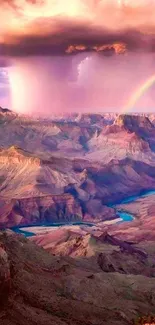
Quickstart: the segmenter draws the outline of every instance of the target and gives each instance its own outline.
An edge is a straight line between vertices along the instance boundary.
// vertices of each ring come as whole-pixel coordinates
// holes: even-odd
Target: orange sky
[[[8,70],[9,84],[4,80],[4,76],[0,76],[0,99],[4,100],[8,90],[5,86],[10,89],[11,97],[11,108],[23,112],[40,110],[46,105],[46,112],[51,110],[59,112],[69,110],[87,109],[92,110],[96,107],[110,110],[122,107],[137,85],[143,83],[154,71],[155,53],[155,0],[0,0],[0,16],[1,20],[0,31],[0,67],[9,66]],[[154,103],[154,90],[152,89],[143,96],[142,102],[138,102],[140,109],[146,107],[151,108]],[[78,51],[79,55],[72,55]],[[27,98],[31,99],[27,104]],[[105,51],[104,55],[100,54]]]
[[[133,28],[144,33],[154,33],[155,21],[155,0],[13,0],[1,0],[2,3],[0,7],[1,27],[0,42],[1,44],[10,43],[18,43],[21,36],[23,39],[27,36],[55,35],[65,29],[70,33],[74,26],[79,29],[83,26],[89,30],[97,30],[100,34],[105,28],[111,31],[120,31]],[[76,37],[79,31],[75,31]]]

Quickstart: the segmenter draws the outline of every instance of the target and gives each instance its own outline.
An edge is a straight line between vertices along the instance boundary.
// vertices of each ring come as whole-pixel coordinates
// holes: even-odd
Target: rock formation
[[[108,325],[127,325],[131,324],[139,317],[153,313],[155,309],[155,301],[154,297],[155,285],[154,273],[145,275],[134,275],[134,265],[136,262],[137,268],[136,274],[142,270],[142,264],[136,255],[131,256],[125,255],[124,260],[118,261],[119,254],[118,250],[115,257],[110,251],[114,249],[109,244],[109,258],[106,254],[106,264],[104,268],[110,263],[116,264],[113,270],[109,268],[103,270],[94,259],[87,258],[69,259],[62,257],[54,256],[41,249],[22,236],[16,235],[9,231],[0,234],[1,251],[0,252],[0,297],[6,297],[0,305],[0,320],[5,325],[23,325],[26,323],[32,325],[36,324],[41,325],[45,324],[50,325],[77,325],[81,324],[86,325],[95,324],[93,325],[103,324],[103,320]],[[103,244],[102,249],[103,254],[107,248]],[[124,264],[126,269],[120,269],[118,273],[118,268],[122,268]],[[128,263],[130,258],[132,258],[132,262]],[[151,268],[148,261],[148,269]],[[146,264],[144,264],[144,269],[146,268]]]

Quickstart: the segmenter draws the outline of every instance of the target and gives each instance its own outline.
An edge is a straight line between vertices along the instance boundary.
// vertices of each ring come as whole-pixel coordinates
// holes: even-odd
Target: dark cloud
[[[2,29],[2,37],[0,37],[0,55],[9,56],[48,55],[65,54],[69,45],[84,45],[87,51],[92,50],[92,46],[98,46],[121,42],[125,43],[128,51],[140,50],[147,51],[155,51],[155,37],[154,33],[155,29],[155,17],[151,6],[151,2],[145,1],[145,5],[136,9],[125,7],[120,11],[116,5],[117,1],[111,0],[81,0],[71,0],[75,7],[71,10],[71,5],[67,7],[69,2],[66,0],[66,6],[58,0],[23,0],[20,5],[16,0],[1,0],[0,14],[2,11],[3,17],[8,17],[8,23],[3,18],[1,23]],[[36,11],[32,10],[36,7]],[[59,4],[58,8],[55,6]],[[66,10],[64,14],[61,13]]]
[[[132,30],[127,30],[122,32],[112,33],[107,30],[103,31],[95,30],[95,31],[85,26],[75,27],[69,26],[65,24],[62,24],[62,28],[56,34],[50,35],[37,36],[32,35],[32,36],[19,37],[16,39],[16,43],[1,43],[0,46],[2,56],[16,56],[41,55],[59,55],[64,54],[68,55],[66,52],[67,48],[71,45],[77,46],[82,44],[86,48],[82,51],[92,51],[92,48],[96,46],[101,46],[116,43],[124,43],[128,51],[136,51],[138,50],[155,52],[155,36],[149,35],[144,35],[139,32]]]
[[[47,0],[41,1],[11,0],[7,1],[1,0],[0,11],[1,22],[0,45],[0,66],[8,68],[10,87],[11,108],[20,112],[30,112],[55,113],[85,111],[104,110],[117,111],[124,106],[138,85],[142,84],[154,73],[155,65],[155,40],[155,13],[154,0],[150,6],[149,0],[130,0],[135,7],[123,6],[120,10],[117,0]],[[9,84],[4,72],[0,68],[0,98],[6,103],[9,97],[7,93]],[[138,103],[142,109],[154,107],[154,87],[143,96]],[[124,53],[128,55],[112,55],[116,53]],[[124,50],[119,52],[119,44]]]

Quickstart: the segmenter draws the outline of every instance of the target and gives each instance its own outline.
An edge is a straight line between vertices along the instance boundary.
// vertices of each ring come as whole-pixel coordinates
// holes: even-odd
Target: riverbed
[[[114,208],[115,208],[117,212],[118,218],[113,220],[112,223],[116,223],[114,224],[125,222],[131,222],[135,219],[134,214],[130,213],[125,209],[126,205],[135,202],[141,198],[146,198],[152,195],[155,195],[155,190],[148,190],[150,191],[141,192],[141,194],[128,197],[127,199],[124,199],[118,203],[110,206]],[[95,223],[77,222],[74,222],[70,223],[60,223],[46,224],[35,226],[16,227],[12,229],[17,233],[25,235],[27,237],[31,237],[42,231],[42,228],[47,228],[53,230],[59,227],[68,226],[72,226],[70,227],[77,226],[81,226],[92,227],[96,225]],[[105,221],[105,225],[107,224],[107,221]],[[124,211],[123,208],[123,204],[124,206]],[[121,209],[120,211],[120,207],[121,205]],[[38,230],[37,232],[36,230],[37,228]],[[33,233],[34,228],[35,230]]]
[[[74,222],[62,223],[63,222],[59,223],[45,224],[39,225],[23,226],[19,228],[20,227],[14,227],[11,229],[17,233],[25,235],[27,237],[31,237],[35,235],[38,233],[42,232],[42,230],[46,231],[46,229],[51,230],[57,229],[57,228],[66,226],[70,227],[69,226],[73,227],[74,226],[83,226],[92,227],[96,224],[92,223],[80,222]]]
[[[134,204],[139,203],[139,199],[140,200],[142,201],[140,202],[149,201],[152,196],[152,199],[155,195],[155,190],[150,190],[148,191],[144,191],[142,192],[138,195],[131,196],[125,199],[123,199],[120,203],[110,206],[116,209],[117,213],[123,220],[124,221],[130,221],[134,220],[137,214],[136,212],[135,214],[133,209],[126,208]],[[140,208],[143,209],[143,207]]]

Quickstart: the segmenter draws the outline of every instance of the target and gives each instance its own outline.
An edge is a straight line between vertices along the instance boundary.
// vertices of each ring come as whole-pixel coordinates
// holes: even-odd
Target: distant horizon
[[[77,117],[81,115],[81,116],[86,115],[105,115],[109,114],[121,116],[122,115],[155,115],[155,112],[146,112],[148,113],[142,112],[135,112],[137,111],[132,112],[128,112],[124,113],[111,111],[96,111],[96,109],[94,109],[95,111],[88,112],[84,112],[76,111],[78,112],[73,112],[57,113],[59,114],[53,113],[48,113],[47,115],[45,114],[43,115],[41,111],[40,115],[38,111],[38,113],[32,112],[33,113],[27,112],[29,113],[23,113],[15,111],[7,107],[2,107],[2,105],[0,105],[0,108],[4,110],[6,110],[5,109],[18,115],[28,116],[33,117],[33,116],[41,118],[47,117],[48,119],[50,116],[53,117],[77,116]]]

